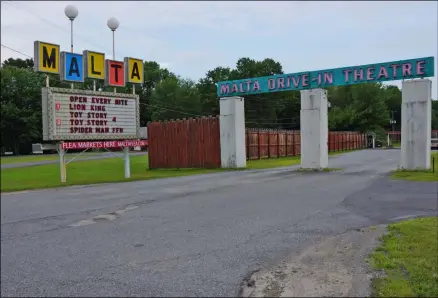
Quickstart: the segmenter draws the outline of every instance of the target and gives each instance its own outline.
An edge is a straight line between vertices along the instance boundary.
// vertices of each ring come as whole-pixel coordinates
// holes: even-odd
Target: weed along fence
[[[300,139],[301,141],[300,131],[290,130],[260,129],[246,129],[246,155],[248,160],[270,158],[276,158],[290,156],[296,156],[301,154],[300,150],[301,148]],[[366,148],[366,135],[358,132],[329,132],[328,141],[328,151],[330,152]]]
[[[213,117],[208,117],[167,121],[163,122],[150,122],[148,125],[148,149],[149,169],[164,168],[219,168],[221,163],[220,158],[220,140],[219,117],[215,116]]]
[[[165,168],[217,168],[221,167],[220,152],[220,129],[218,116],[157,122],[149,122],[148,127],[148,156],[150,169]],[[255,129],[246,129],[245,139],[246,147],[246,155],[248,160],[294,156],[301,155],[300,131],[289,130]],[[339,151],[366,148],[366,135],[356,132],[329,132],[328,145],[328,151]]]

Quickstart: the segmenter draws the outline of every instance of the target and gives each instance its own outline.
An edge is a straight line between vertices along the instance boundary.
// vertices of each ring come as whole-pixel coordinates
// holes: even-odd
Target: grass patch
[[[296,156],[292,157],[284,157],[267,159],[253,160],[247,161],[247,169],[264,169],[290,166],[300,164],[300,156]]]
[[[0,160],[1,160],[1,165],[12,164],[25,163],[29,162],[50,161],[54,161],[59,159],[59,155],[57,154],[45,154],[43,155],[34,155],[12,156],[2,156]],[[86,157],[100,155],[106,153],[104,152],[86,152],[80,155],[80,157]],[[72,158],[76,155],[70,154],[72,155],[68,154],[65,156],[68,158]]]
[[[231,170],[229,169],[161,169],[149,170],[147,154],[138,156],[131,156],[131,179],[124,179],[124,164],[122,160],[118,158],[112,158],[96,160],[79,161],[75,161],[67,165],[67,183],[61,185],[59,163],[18,168],[1,169],[1,191],[5,192],[58,187],[62,186],[83,185],[144,180],[160,178],[175,177],[210,173]],[[300,156],[289,157],[255,160],[248,161],[246,169],[264,169],[296,165],[300,163]],[[348,151],[330,153],[330,155],[344,153]],[[32,157],[44,157],[42,156],[29,156]]]
[[[434,160],[434,163],[435,173],[432,172],[432,170],[402,170],[404,169],[397,170],[392,173],[391,178],[395,179],[399,179],[415,181],[438,181],[438,152],[432,152],[431,155],[431,164]],[[432,166],[433,169],[433,163],[431,166]]]
[[[118,158],[112,158],[97,160],[79,161],[75,161],[67,165],[67,183],[61,185],[60,178],[60,168],[59,164],[52,164],[18,168],[2,169],[1,182],[1,192],[35,189],[50,188],[62,186],[95,184],[100,183],[144,180],[156,178],[174,177],[215,172],[221,169],[171,169],[149,170],[147,154],[139,156],[134,156],[130,157],[131,179],[124,179],[124,161]]]
[[[28,155],[24,156],[15,156],[1,157],[1,165],[10,164],[22,163],[29,162],[48,161],[49,160],[56,160],[60,157],[57,155]]]
[[[124,165],[122,160],[118,158],[112,158],[97,160],[79,161],[75,161],[67,165],[67,183],[61,185],[59,164],[51,164],[18,168],[2,169],[1,174],[1,191],[5,192],[58,187],[63,186],[96,184],[101,183],[133,181],[202,174],[224,171],[228,169],[159,169],[149,170],[147,154],[139,156],[131,156],[131,179],[124,179]],[[247,163],[247,169],[263,169],[294,165],[300,163],[300,157],[285,157],[287,158],[254,160]]]
[[[398,142],[392,142],[392,148],[401,148],[401,142],[397,141]],[[386,143],[385,148],[390,148]]]
[[[438,242],[438,217],[416,219],[395,223],[389,226],[389,233],[383,237],[383,243],[370,257],[371,264],[376,269],[384,271],[385,276],[373,280],[373,297],[438,297],[438,256],[437,252]]]

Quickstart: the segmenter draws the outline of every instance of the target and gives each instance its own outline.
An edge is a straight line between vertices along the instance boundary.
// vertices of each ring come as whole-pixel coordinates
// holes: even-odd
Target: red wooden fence
[[[148,124],[148,137],[149,145],[148,149],[149,169],[164,168],[217,168],[221,166],[220,157],[220,140],[219,117],[207,117],[192,119],[186,119],[162,122],[152,122]]]
[[[300,155],[300,131],[286,130],[258,129],[246,129],[246,150],[247,159],[257,159]],[[328,152],[366,148],[366,138],[365,134],[357,132],[329,132],[328,141]]]
[[[148,156],[150,169],[163,168],[220,168],[220,137],[219,116],[177,120],[161,122],[149,122],[148,127]],[[246,159],[278,158],[284,156],[295,156],[300,155],[300,131],[286,130],[246,129]],[[336,151],[366,148],[366,135],[356,132],[329,132],[328,145],[328,151]]]

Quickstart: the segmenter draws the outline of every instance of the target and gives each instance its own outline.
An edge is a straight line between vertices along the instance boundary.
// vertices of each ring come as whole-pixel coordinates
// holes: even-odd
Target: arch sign
[[[67,52],[60,52],[60,45],[39,41],[34,41],[34,71],[55,74],[59,74],[62,81],[83,83],[86,78],[97,80],[104,80],[106,86],[123,87],[128,83],[135,84],[142,84],[144,81],[143,60],[129,57],[125,57],[123,62],[109,59],[105,59],[105,54],[97,52],[85,50],[82,54]]]
[[[330,69],[276,75],[228,81],[217,82],[217,95],[220,99],[221,165],[226,168],[235,168],[246,167],[244,97],[248,95],[266,93],[300,90],[301,96],[300,126],[301,134],[301,164],[302,168],[320,169],[328,167],[328,111],[327,92],[324,88],[338,86],[399,80],[403,80],[402,85],[402,124],[401,167],[405,169],[430,169],[431,119],[431,99],[432,81],[425,78],[434,76],[434,57],[428,57]]]
[[[425,57],[399,61],[388,62],[358,66],[354,66],[331,69],[277,75],[229,81],[217,82],[217,96],[222,97],[241,96],[253,94],[309,89],[324,88],[332,86],[341,86],[365,83],[430,77],[434,77],[434,57]]]

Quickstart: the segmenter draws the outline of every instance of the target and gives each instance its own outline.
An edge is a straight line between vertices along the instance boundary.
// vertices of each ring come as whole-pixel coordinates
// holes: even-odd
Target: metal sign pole
[[[62,143],[58,143],[59,149],[58,151],[59,153],[60,169],[60,173],[61,183],[66,183],[66,170],[65,155],[65,151],[62,147]]]
[[[124,169],[125,177],[126,179],[130,178],[130,160],[129,151],[129,147],[125,147],[123,148],[124,156]]]

